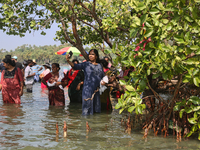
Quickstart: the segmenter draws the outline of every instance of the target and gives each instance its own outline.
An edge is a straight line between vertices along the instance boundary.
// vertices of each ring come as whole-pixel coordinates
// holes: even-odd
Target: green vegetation
[[[121,98],[116,106],[121,112],[125,110],[131,112],[135,112],[141,114],[145,109],[144,102],[148,107],[149,112],[143,125],[146,131],[153,127],[155,134],[164,132],[167,136],[170,130],[176,130],[177,135],[185,135],[189,136],[199,130],[198,121],[199,115],[193,108],[190,116],[195,115],[195,122],[191,123],[191,119],[187,117],[189,113],[185,111],[187,107],[194,106],[189,101],[199,94],[200,72],[200,15],[200,0],[146,0],[142,1],[134,0],[95,0],[91,1],[85,0],[39,0],[27,2],[26,0],[17,1],[5,0],[0,9],[2,16],[0,28],[4,30],[9,34],[13,34],[23,36],[26,31],[38,30],[45,28],[50,28],[53,22],[59,23],[60,30],[56,34],[56,39],[63,43],[68,42],[79,49],[86,59],[87,56],[82,45],[90,44],[98,46],[103,53],[110,54],[116,54],[117,58],[113,60],[115,65],[120,64],[127,67],[134,66],[136,70],[131,73],[128,82],[120,82],[126,87],[127,91]],[[183,98],[186,102],[180,108],[182,111],[182,118],[179,117],[179,109],[172,110],[177,102],[183,101]],[[160,93],[164,93],[170,95],[168,100],[164,100]],[[109,46],[110,50],[105,48],[105,42]],[[142,92],[144,96],[143,99],[139,98]],[[191,126],[197,122],[194,128]],[[147,105],[148,101],[151,104]],[[180,128],[185,130],[179,130]]]

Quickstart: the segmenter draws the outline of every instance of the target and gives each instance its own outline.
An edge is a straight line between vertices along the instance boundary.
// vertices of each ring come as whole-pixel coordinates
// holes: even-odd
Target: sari
[[[12,71],[3,70],[1,77],[2,91],[3,102],[6,103],[13,103],[20,104],[21,102],[19,93],[21,88],[21,87],[20,83],[23,82],[23,77],[22,73],[20,69],[15,67]]]
[[[45,82],[47,82],[48,87],[48,91],[49,105],[56,106],[63,106],[65,105],[65,101],[64,90],[62,86],[61,85],[57,86],[55,86],[55,82],[52,83],[49,81],[54,80],[56,79],[52,76],[52,73],[49,73],[43,78]],[[63,73],[59,72],[59,77],[56,82],[61,82],[64,76]]]

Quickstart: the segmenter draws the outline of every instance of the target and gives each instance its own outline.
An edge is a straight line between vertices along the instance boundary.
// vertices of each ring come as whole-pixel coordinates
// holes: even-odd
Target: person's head
[[[5,58],[4,60],[3,58],[3,64],[6,69],[8,69],[12,67],[15,67],[15,61],[9,58]]]
[[[59,72],[60,68],[60,65],[57,63],[52,63],[52,72],[55,73]]]
[[[100,61],[103,67],[104,68],[108,68],[108,63],[105,59],[101,59]]]
[[[106,60],[108,63],[109,59],[107,56],[106,56],[105,55],[104,60]]]
[[[99,63],[100,62],[99,58],[99,54],[97,50],[95,49],[91,49],[89,52],[89,59],[92,63],[93,62]]]
[[[73,59],[72,62],[76,64],[79,64],[79,61],[77,59]]]
[[[13,60],[16,62],[17,62],[17,56],[13,56],[12,59]]]
[[[49,63],[47,63],[43,65],[45,69],[46,71],[46,69],[50,69],[51,71],[51,67]]]
[[[5,55],[6,60],[7,59],[11,59],[11,55]]]
[[[26,60],[25,61],[24,59],[23,64],[25,67],[28,65],[28,61]]]
[[[29,59],[28,62],[28,66],[32,67],[34,65],[33,61]]]

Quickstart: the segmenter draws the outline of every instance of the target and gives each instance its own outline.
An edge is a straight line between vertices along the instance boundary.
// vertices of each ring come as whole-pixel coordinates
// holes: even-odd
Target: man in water
[[[34,80],[35,82],[39,82],[39,71],[40,71],[44,68],[38,65],[37,64],[35,60],[33,60],[33,65],[32,68],[34,74],[35,72]]]
[[[32,60],[28,60],[28,65],[25,70],[25,83],[27,91],[28,92],[32,93],[33,83],[34,85],[34,79],[35,73],[33,73],[33,71],[31,67],[32,67],[34,63],[33,62]]]

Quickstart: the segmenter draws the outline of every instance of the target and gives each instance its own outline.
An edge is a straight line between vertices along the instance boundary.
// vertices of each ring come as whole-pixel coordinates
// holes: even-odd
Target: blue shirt
[[[38,65],[35,65],[31,67],[34,74],[35,72],[36,74],[40,71],[37,71],[42,67]]]

